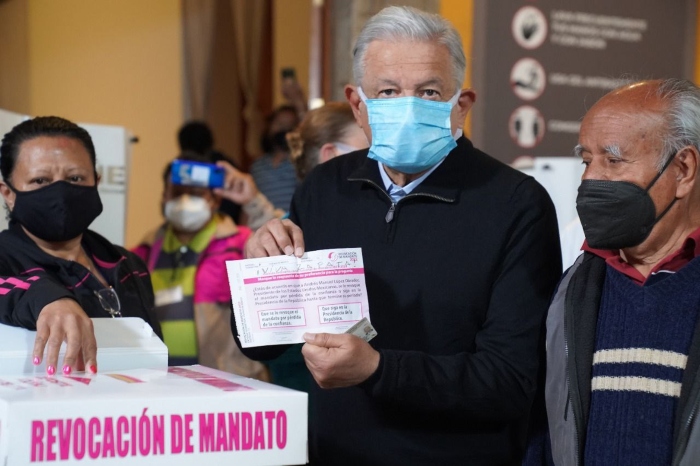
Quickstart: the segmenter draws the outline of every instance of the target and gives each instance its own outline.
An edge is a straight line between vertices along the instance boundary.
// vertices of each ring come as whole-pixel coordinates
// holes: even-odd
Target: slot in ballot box
[[[112,371],[142,368],[166,368],[168,364],[168,353],[165,345],[146,322],[137,317],[127,317],[123,318],[92,318],[98,348],[97,355],[98,371]],[[32,355],[36,332],[21,328],[0,324],[0,375],[46,374],[44,359],[40,366],[32,366]],[[65,351],[65,342],[61,348],[58,363],[60,368]]]
[[[156,369],[140,369],[49,377],[45,375],[0,376],[0,464],[7,466],[47,463],[75,464],[119,464],[120,459],[130,465],[166,465],[221,464],[246,466],[304,464],[307,460],[307,394],[201,366],[188,366]]]

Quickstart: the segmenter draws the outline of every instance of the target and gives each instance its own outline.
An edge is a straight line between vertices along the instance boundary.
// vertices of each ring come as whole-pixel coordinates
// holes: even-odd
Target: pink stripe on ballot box
[[[168,372],[182,377],[192,379],[200,383],[202,383],[224,391],[246,391],[255,390],[254,388],[239,384],[226,379],[189,369],[182,367],[169,367]]]
[[[317,270],[306,272],[297,272],[287,273],[271,274],[253,278],[248,278],[243,280],[244,284],[251,284],[285,280],[314,278],[336,276],[359,274],[364,274],[364,268],[344,268],[340,269],[333,269]]]

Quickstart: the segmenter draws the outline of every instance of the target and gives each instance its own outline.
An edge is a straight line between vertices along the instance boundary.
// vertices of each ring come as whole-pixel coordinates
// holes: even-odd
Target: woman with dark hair
[[[62,368],[64,375],[84,368],[93,373],[97,371],[95,338],[90,317],[142,317],[161,336],[160,328],[153,314],[153,295],[148,271],[142,261],[135,255],[89,230],[89,226],[102,211],[102,205],[97,189],[96,154],[90,135],[78,125],[59,117],[38,117],[19,124],[5,135],[0,146],[0,190],[9,213],[10,224],[7,230],[0,232],[0,323],[38,330],[32,357],[35,365],[40,364],[46,349],[46,370],[49,375],[56,373],[60,344],[66,340],[67,346]]]

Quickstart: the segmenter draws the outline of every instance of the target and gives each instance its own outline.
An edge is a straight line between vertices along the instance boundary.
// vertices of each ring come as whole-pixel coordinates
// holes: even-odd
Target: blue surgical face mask
[[[447,102],[430,101],[416,97],[408,97],[373,99],[368,99],[362,90],[358,86],[358,94],[367,107],[368,119],[372,134],[372,143],[367,156],[397,171],[408,174],[415,174],[427,170],[443,160],[456,145],[455,139],[461,132],[453,136],[450,118],[452,109],[459,99],[460,90]]]

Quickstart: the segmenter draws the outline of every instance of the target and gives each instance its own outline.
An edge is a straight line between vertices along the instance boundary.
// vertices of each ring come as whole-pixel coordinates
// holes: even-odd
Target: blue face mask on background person
[[[416,97],[408,97],[369,99],[358,86],[358,94],[367,107],[368,119],[372,134],[372,141],[369,151],[368,157],[402,173],[415,174],[427,170],[443,160],[456,145],[455,138],[452,133],[450,117],[452,109],[459,99],[460,90],[447,102],[430,101]]]

